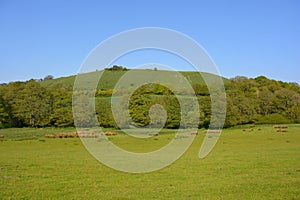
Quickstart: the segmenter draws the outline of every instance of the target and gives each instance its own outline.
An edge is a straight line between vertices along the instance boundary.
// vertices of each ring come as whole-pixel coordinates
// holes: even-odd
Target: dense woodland
[[[263,76],[255,78],[248,78],[239,76],[228,80],[225,83],[227,106],[227,111],[225,125],[227,127],[243,124],[263,124],[300,123],[300,86],[296,83],[288,83],[280,81],[271,80]],[[46,86],[42,83],[48,80],[30,80],[26,82],[14,82],[7,84],[1,84],[0,89],[0,128],[17,127],[63,127],[74,126],[72,107],[72,94],[73,90],[72,86],[60,82]],[[151,105],[158,104],[162,105],[167,113],[167,120],[164,126],[167,128],[178,128],[180,125],[180,107],[177,99],[170,90],[163,86],[150,84],[140,88],[130,97],[129,112],[133,120],[137,125],[142,126],[148,125],[150,121],[149,112]],[[118,128],[115,122],[110,108],[111,102],[112,88],[99,88],[95,93],[95,102],[96,114],[101,126],[108,127]],[[191,83],[199,102],[200,112],[200,116],[199,127],[209,127],[211,111],[210,106],[210,95],[205,83]],[[83,119],[82,125],[86,126],[90,119]],[[121,97],[114,101],[123,101]],[[48,77],[51,81],[55,81],[52,77]]]

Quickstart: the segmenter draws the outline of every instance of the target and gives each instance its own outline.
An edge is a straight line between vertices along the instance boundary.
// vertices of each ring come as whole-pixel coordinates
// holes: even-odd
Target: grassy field
[[[0,130],[0,135],[5,135],[5,139],[0,139],[0,199],[300,199],[300,125],[289,125],[288,132],[278,132],[271,126],[258,126],[251,128],[243,126],[224,130],[222,135],[213,151],[205,158],[201,160],[197,157],[204,135],[203,130],[199,130],[199,134],[190,148],[182,157],[170,166],[156,172],[143,174],[130,174],[116,171],[105,166],[93,158],[86,150],[79,139],[75,138],[55,139],[44,139],[43,134],[73,131],[75,129],[7,129]],[[121,134],[109,137],[115,144],[136,152],[149,151],[164,145],[173,138],[172,131],[167,131],[159,136],[148,139],[134,139]]]

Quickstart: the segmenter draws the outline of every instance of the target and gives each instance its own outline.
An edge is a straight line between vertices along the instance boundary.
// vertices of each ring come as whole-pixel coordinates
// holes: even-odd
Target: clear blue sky
[[[56,77],[72,75],[77,73],[82,62],[91,50],[102,41],[115,34],[129,29],[143,27],[161,27],[173,29],[188,35],[194,39],[205,48],[215,62],[223,76],[230,77],[241,75],[252,77],[263,75],[273,79],[300,83],[300,1],[296,0],[265,0],[233,1],[229,0],[209,1],[176,1],[158,0],[144,1],[124,0],[88,1],[68,0],[62,1],[0,0],[0,82],[7,82],[19,80],[27,80],[31,78],[42,78],[49,74]],[[129,63],[118,63],[130,68]]]

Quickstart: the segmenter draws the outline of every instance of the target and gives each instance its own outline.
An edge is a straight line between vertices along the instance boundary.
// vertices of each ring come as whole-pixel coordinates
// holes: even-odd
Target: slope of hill
[[[73,86],[76,76],[70,76],[49,80],[40,81],[31,80],[24,82],[14,82],[7,84],[0,85],[0,127],[26,127],[30,126],[35,127],[56,126],[60,127],[73,126],[74,124],[72,109],[72,101]],[[273,124],[300,123],[300,86],[296,83],[288,83],[269,79],[263,76],[252,78],[238,76],[230,80],[223,78],[226,91],[226,115],[225,126],[229,127],[242,124]],[[133,96],[129,110],[132,117],[136,119],[141,124],[146,126],[149,121],[149,109],[152,105],[161,104],[168,113],[166,128],[174,128],[179,127],[180,117],[180,106],[177,99],[167,88],[162,85],[156,84],[151,84],[139,88],[140,92]],[[99,76],[102,72],[98,71],[80,75],[84,88],[93,89],[93,84],[98,83],[98,89],[95,94],[95,105],[96,113],[100,120],[100,124],[104,127],[113,127],[117,128],[112,115],[110,101],[114,86],[127,71],[116,71],[106,70],[101,78],[98,82]],[[199,102],[200,112],[201,118],[199,122],[199,127],[206,127],[209,125],[211,116],[211,95],[204,83],[203,77],[211,83],[217,78],[221,78],[213,74],[192,72],[180,72],[190,83],[194,90]],[[154,70],[136,70],[135,76],[128,80],[129,88],[120,88],[119,91],[126,95],[130,90],[134,89],[134,80],[146,78],[151,80],[157,78],[168,82],[179,77],[177,72],[170,71]],[[182,95],[186,94],[183,86],[180,91]],[[83,117],[83,122],[90,121]],[[89,92],[89,90],[79,92]]]
[[[109,89],[113,89],[115,85],[118,81],[127,71],[111,71],[105,70],[99,82],[98,79],[102,71],[91,72],[86,74],[79,74],[84,78],[86,75],[86,84],[95,83],[96,80],[98,83],[98,89],[102,89],[106,90]],[[180,72],[190,83],[191,85],[200,84],[204,84],[204,76],[206,80],[213,81],[218,76],[216,75],[203,72],[199,73],[200,72]],[[67,87],[73,87],[76,76],[71,76],[67,77],[63,77],[50,80],[45,80],[41,82],[41,85],[47,87],[54,87],[60,85]],[[168,78],[172,77],[176,78],[178,72],[158,70],[159,71],[149,70],[137,70],[137,72],[140,71],[141,75],[149,77],[153,76],[154,77],[162,77],[160,78],[168,77]],[[230,80],[222,77],[225,84]]]

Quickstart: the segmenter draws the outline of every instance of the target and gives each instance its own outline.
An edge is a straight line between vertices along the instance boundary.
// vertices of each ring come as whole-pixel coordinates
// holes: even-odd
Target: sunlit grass
[[[13,137],[0,140],[0,199],[300,199],[300,126],[289,125],[288,132],[282,133],[278,132],[271,126],[241,127],[224,130],[217,144],[211,153],[201,161],[197,156],[205,134],[200,130],[194,142],[185,154],[173,164],[161,170],[152,173],[140,174],[130,174],[116,171],[101,164],[88,153],[78,138],[56,139],[46,139],[41,136],[45,132],[50,133],[49,129],[13,129],[1,130],[0,134],[21,134],[36,135],[38,139],[18,141]],[[109,137],[114,143],[132,150],[150,151],[167,143],[173,136],[172,132],[153,137],[148,140],[131,138],[122,134]],[[138,145],[138,141],[144,141],[144,145]]]

